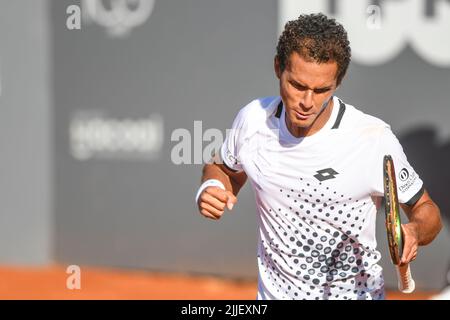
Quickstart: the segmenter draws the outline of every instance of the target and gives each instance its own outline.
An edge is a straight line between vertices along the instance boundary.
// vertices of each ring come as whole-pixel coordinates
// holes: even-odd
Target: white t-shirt
[[[267,97],[253,101],[240,110],[221,149],[222,162],[232,170],[246,172],[255,194],[259,229],[258,252],[258,299],[384,299],[384,284],[381,267],[377,263],[381,257],[375,236],[377,206],[383,195],[383,156],[389,153],[393,158],[396,170],[399,202],[413,204],[423,193],[423,183],[408,161],[399,142],[387,124],[381,120],[366,114],[334,97],[331,117],[320,131],[308,137],[296,138],[288,131],[285,121],[285,112],[280,97]]]

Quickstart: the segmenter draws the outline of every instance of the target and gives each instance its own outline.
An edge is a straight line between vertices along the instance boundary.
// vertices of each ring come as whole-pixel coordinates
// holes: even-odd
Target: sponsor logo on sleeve
[[[399,184],[398,188],[400,192],[405,192],[415,183],[417,178],[417,174],[414,171],[410,172],[405,168],[403,168],[399,171],[398,176]]]

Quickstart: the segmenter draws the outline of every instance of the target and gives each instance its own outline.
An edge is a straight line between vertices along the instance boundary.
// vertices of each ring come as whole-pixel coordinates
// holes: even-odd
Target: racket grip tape
[[[415,282],[412,277],[409,264],[405,264],[407,265],[401,266],[396,265],[397,274],[398,278],[398,289],[403,293],[412,293],[415,289]]]

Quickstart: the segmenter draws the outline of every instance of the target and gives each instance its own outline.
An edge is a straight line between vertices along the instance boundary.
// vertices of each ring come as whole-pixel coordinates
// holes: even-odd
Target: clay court
[[[66,273],[66,267],[56,265],[49,267],[36,268],[20,267],[0,267],[0,299],[7,300],[23,299],[28,300],[42,300],[46,299],[69,300],[77,299],[84,300],[98,299],[103,300],[192,300],[225,300],[229,299],[244,300],[255,300],[257,283],[253,281],[219,278],[209,276],[174,274],[155,272],[114,270],[89,267],[81,267],[81,290],[70,290],[66,288],[66,281],[70,275]],[[392,291],[387,291],[387,300],[422,300],[430,298],[436,292],[417,292],[407,295]]]

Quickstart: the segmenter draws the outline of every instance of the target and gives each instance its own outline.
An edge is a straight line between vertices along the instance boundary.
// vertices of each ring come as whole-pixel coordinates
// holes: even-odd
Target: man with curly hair
[[[345,76],[351,57],[351,52],[346,32],[340,24],[322,14],[310,14],[287,23],[278,43],[274,64],[275,73],[279,81],[280,96],[255,99],[239,111],[233,123],[231,131],[213,163],[204,166],[202,180],[196,199],[200,213],[205,217],[216,220],[222,216],[226,206],[230,211],[237,200],[236,196],[248,178],[255,193],[259,231],[258,252],[258,299],[384,299],[384,284],[375,235],[375,217],[383,192],[382,164],[384,155],[391,154],[397,167],[399,200],[409,219],[402,227],[405,245],[401,264],[408,263],[416,258],[418,246],[429,244],[441,229],[440,210],[429,196],[419,176],[409,164],[401,146],[388,124],[357,109],[333,95]]]

